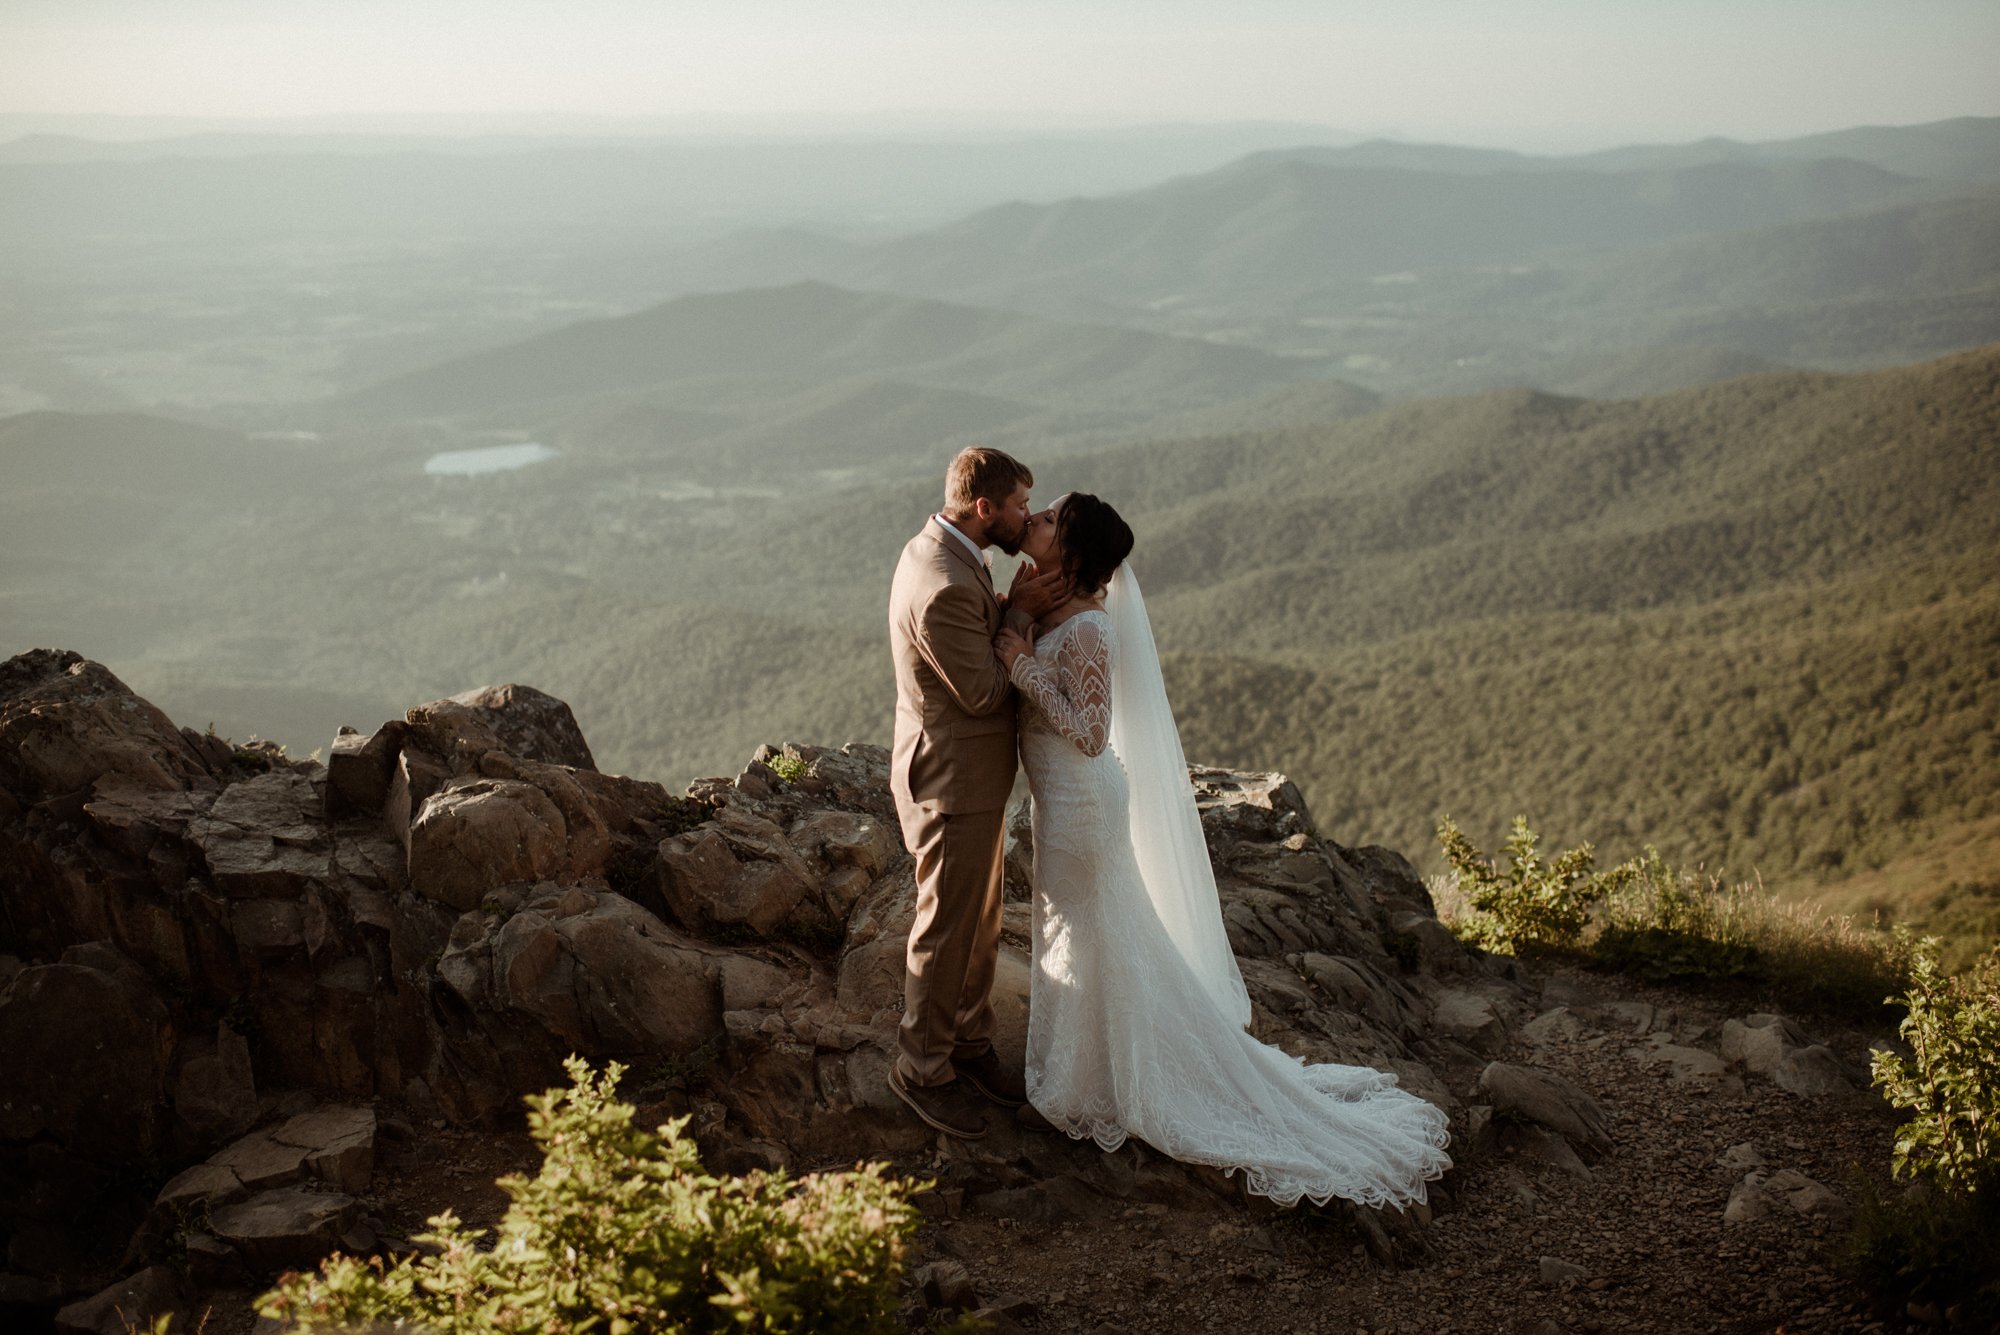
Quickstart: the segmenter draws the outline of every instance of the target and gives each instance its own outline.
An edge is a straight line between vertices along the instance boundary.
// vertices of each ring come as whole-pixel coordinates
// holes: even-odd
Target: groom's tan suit
[[[891,784],[907,846],[916,860],[917,910],[907,946],[905,1012],[899,1034],[898,1071],[910,1085],[937,1086],[954,1080],[952,1059],[976,1056],[990,1048],[994,1025],[991,995],[1001,928],[1003,816],[1017,766],[1014,691],[991,646],[1004,615],[983,560],[934,518],[905,546],[891,586],[889,624],[897,693]]]

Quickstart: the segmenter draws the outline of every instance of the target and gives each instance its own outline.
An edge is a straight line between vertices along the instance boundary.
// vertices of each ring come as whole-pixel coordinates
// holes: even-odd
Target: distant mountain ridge
[[[1631,395],[1674,385],[1674,375],[1647,375],[1636,360],[1656,351],[1690,374],[1700,349],[1722,366],[1798,361],[1839,367],[1891,364],[1977,345],[2000,335],[2000,307],[1985,290],[2000,274],[1987,216],[2000,193],[2000,119],[1966,119],[1927,126],[1860,129],[1765,145],[1716,140],[1561,157],[1387,142],[1275,149],[1137,191],[992,207],[945,225],[879,242],[845,241],[793,230],[740,235],[660,258],[662,282],[715,287],[805,278],[1076,320],[1171,332],[1320,359],[1333,371],[1392,394],[1419,395],[1524,383]],[[1585,356],[1635,366],[1630,378],[1569,368]]]
[[[196,240],[211,236],[220,217],[239,238],[320,237],[401,224],[486,238],[535,235],[546,229],[623,239],[635,231],[686,243],[740,227],[800,224],[870,234],[933,223],[1009,198],[1052,199],[1082,191],[1138,188],[1175,175],[1212,168],[1249,152],[1299,142],[1342,142],[1349,137],[1324,126],[1242,123],[1218,126],[1159,126],[1124,133],[1032,134],[981,137],[792,135],[747,138],[614,134],[444,136],[418,133],[201,134],[162,140],[114,143],[44,134],[0,143],[0,239],[30,245],[88,229]]]
[[[1718,136],[1679,144],[1634,145],[1575,154],[1539,154],[1374,138],[1348,146],[1316,146],[1274,149],[1251,155],[1252,159],[1289,158],[1333,166],[1390,166],[1429,171],[1475,174],[1503,171],[1635,171],[1673,169],[1728,163],[1844,159],[1868,164],[1893,173],[1930,180],[1987,183],[2000,182],[2000,117],[1964,117],[1908,126],[1861,126],[1773,141],[1741,141]]]
[[[889,377],[963,391],[1071,407],[1120,407],[1150,413],[1170,404],[1201,404],[1308,377],[1312,368],[1262,352],[1119,328],[1056,323],[1010,312],[808,282],[788,286],[682,297],[629,316],[582,322],[519,343],[403,375],[336,404],[342,414],[427,416],[491,411],[495,406],[582,402],[642,394],[676,382],[720,379],[792,391],[853,376]]]
[[[868,247],[853,270],[860,285],[1013,305],[1093,298],[1135,304],[1223,293],[1236,306],[1285,301],[1324,282],[1443,266],[1463,268],[1522,260],[1565,249],[1621,247],[1696,233],[1739,230],[1902,203],[1930,189],[1912,179],[1852,161],[1721,163],[1654,172],[1443,173],[1388,166],[1337,167],[1285,156],[1264,156],[1131,194],[1042,205],[1006,204],[928,233]]]

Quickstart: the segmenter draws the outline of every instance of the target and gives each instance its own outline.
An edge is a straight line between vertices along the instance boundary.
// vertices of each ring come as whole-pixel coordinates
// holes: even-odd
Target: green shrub
[[[1726,928],[1727,910],[1718,911],[1722,894],[1719,886],[1668,866],[1656,847],[1647,845],[1642,855],[1629,864],[1629,874],[1603,904],[1591,948],[1595,964],[1658,982],[1735,979],[1753,976],[1759,964],[1757,948]]]
[[[796,783],[806,775],[809,767],[807,762],[797,757],[779,753],[766,758],[763,763],[787,783]]]
[[[1641,856],[1599,875],[1590,871],[1588,844],[1546,865],[1536,851],[1536,835],[1518,818],[1508,846],[1513,865],[1505,876],[1493,868],[1447,818],[1440,825],[1439,838],[1458,875],[1433,884],[1440,916],[1461,937],[1489,949],[1515,953],[1524,946],[1559,946],[1577,950],[1592,966],[1662,982],[1726,986],[1779,997],[1787,1004],[1869,1020],[1882,1018],[1884,993],[1902,989],[1910,978],[1910,941],[1766,892],[1760,884],[1726,886],[1717,878],[1675,869],[1649,844]]]
[[[1594,905],[1634,875],[1631,863],[1604,874],[1594,873],[1594,850],[1588,842],[1545,862],[1538,850],[1539,840],[1524,816],[1517,816],[1505,848],[1509,863],[1504,873],[1480,852],[1447,815],[1440,820],[1437,835],[1471,912],[1458,924],[1461,933],[1500,953],[1514,954],[1526,946],[1575,946],[1580,940]]]
[[[696,798],[688,796],[667,796],[652,815],[665,837],[675,835],[694,829],[715,815],[715,806]]]
[[[1969,1194],[2000,1189],[1995,1170],[2000,1169],[2000,947],[1993,950],[1971,970],[1957,977],[1943,972],[1938,962],[1938,942],[1927,937],[1914,951],[1909,989],[1899,999],[1909,1012],[1899,1031],[1913,1053],[1908,1060],[1893,1052],[1878,1052],[1873,1061],[1873,1081],[1891,1104],[1911,1117],[1899,1129],[1891,1167],[1898,1176],[1924,1176],[1949,1192]]]
[[[632,1126],[634,1108],[614,1098],[622,1068],[614,1064],[596,1078],[582,1059],[569,1060],[572,1087],[529,1099],[531,1133],[546,1156],[537,1177],[510,1176],[499,1183],[512,1202],[489,1249],[448,1211],[430,1220],[433,1231],[418,1240],[435,1250],[387,1264],[335,1255],[317,1273],[288,1275],[259,1301],[259,1312],[301,1332],[401,1323],[447,1335],[481,1333],[716,1331],[753,1332],[869,1332],[898,1330],[897,1285],[914,1216],[907,1186],[884,1177],[882,1165],[791,1180],[781,1173],[719,1178],[705,1174],[679,1120],[650,1134]]]
[[[1726,886],[1718,878],[1672,869],[1652,846],[1630,865],[1631,873],[1601,907],[1589,951],[1597,965],[1657,981],[1739,984],[1783,997],[1788,1004],[1865,1019],[1881,1018],[1884,993],[1905,987],[1909,976],[1909,946],[1905,940],[1805,904],[1785,901],[1754,884]]]

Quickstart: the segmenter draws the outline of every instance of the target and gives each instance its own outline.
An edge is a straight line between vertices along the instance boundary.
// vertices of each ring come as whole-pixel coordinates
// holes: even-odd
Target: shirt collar
[[[985,566],[987,562],[985,552],[941,514],[933,515],[937,523],[966,547],[981,566]]]

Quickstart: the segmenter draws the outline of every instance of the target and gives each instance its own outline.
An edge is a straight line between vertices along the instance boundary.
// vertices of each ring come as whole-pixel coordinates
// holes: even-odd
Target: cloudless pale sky
[[[1906,124],[1962,115],[2000,115],[2000,0],[993,0],[55,0],[0,0],[0,113],[270,117],[498,113],[708,118],[725,128],[1045,126],[1260,119],[1310,121],[1357,132],[1536,148],[1569,148],[1700,137],[1776,138],[1867,123]]]

